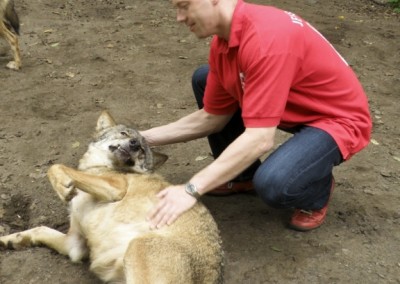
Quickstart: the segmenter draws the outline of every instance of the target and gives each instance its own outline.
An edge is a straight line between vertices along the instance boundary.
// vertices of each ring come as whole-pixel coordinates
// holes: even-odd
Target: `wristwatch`
[[[186,184],[185,185],[185,189],[186,193],[187,193],[197,199],[201,198],[200,197],[200,195],[197,190],[197,187],[193,184],[189,182]]]

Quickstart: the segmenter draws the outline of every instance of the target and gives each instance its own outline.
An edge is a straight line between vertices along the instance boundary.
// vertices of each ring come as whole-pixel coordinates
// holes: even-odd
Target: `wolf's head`
[[[147,173],[151,172],[156,168],[162,165],[168,158],[166,155],[152,151],[138,131],[123,125],[117,125],[114,120],[108,112],[104,111],[98,118],[94,140],[89,146],[88,150],[79,162],[79,169],[84,170],[89,170],[90,168],[107,167],[113,170],[125,172]]]

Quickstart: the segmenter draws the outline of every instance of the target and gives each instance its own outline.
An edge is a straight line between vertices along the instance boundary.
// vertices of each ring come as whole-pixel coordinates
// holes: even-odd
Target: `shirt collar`
[[[227,42],[223,39],[217,37],[218,44],[219,48],[218,51],[222,53],[227,53],[229,49],[235,47],[239,46],[242,32],[243,21],[244,17],[244,8],[245,4],[243,0],[238,0],[233,14],[232,19],[230,31],[229,42]]]

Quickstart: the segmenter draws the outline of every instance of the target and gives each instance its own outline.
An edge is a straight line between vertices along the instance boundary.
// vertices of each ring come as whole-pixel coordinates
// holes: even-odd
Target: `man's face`
[[[190,31],[194,33],[198,38],[204,38],[214,34],[216,34],[217,20],[216,8],[213,0],[171,0],[172,3],[177,10],[177,21],[183,23],[189,27]]]

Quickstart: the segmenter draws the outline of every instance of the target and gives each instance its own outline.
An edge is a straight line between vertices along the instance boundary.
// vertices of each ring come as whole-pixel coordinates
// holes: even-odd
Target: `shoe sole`
[[[315,227],[311,228],[301,227],[294,225],[290,223],[289,223],[288,227],[291,229],[302,232],[305,232],[313,230],[318,228],[324,224],[324,222],[322,222],[322,223]]]

